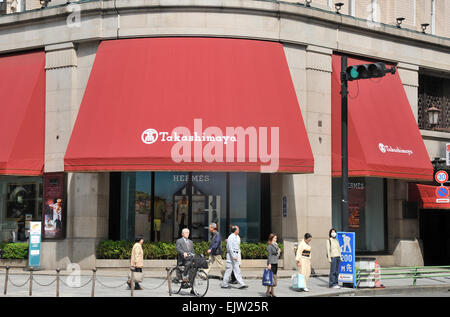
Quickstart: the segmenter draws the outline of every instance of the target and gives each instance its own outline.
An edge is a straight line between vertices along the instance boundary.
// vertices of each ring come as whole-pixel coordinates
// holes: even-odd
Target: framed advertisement
[[[66,177],[65,173],[44,173],[43,190],[43,205],[42,216],[43,240],[57,240],[64,239],[66,234],[66,189]]]
[[[36,183],[31,183],[29,184],[8,184],[7,187],[6,212],[6,218],[9,220],[17,220],[21,219],[25,220],[27,214],[35,215],[36,205]]]

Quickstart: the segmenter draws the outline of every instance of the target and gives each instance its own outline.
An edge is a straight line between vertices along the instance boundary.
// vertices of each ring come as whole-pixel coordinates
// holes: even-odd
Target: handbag
[[[264,286],[272,286],[274,285],[273,272],[270,270],[266,268],[264,271],[263,275],[262,284]]]
[[[294,274],[292,277],[292,285],[293,289],[303,289],[306,287],[305,284],[305,276],[302,274]]]
[[[144,273],[142,272],[136,272],[136,268],[134,267],[130,267],[130,273],[129,271],[128,282],[129,280],[131,284],[131,275],[133,271],[133,281],[136,283],[140,283],[142,282],[144,277]]]

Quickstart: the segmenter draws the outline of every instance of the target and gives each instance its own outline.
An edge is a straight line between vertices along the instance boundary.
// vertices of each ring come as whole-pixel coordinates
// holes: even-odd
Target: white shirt
[[[227,261],[230,262],[235,262],[233,258],[237,258],[237,262],[240,262],[241,257],[240,244],[240,237],[233,233],[229,235],[227,242]]]

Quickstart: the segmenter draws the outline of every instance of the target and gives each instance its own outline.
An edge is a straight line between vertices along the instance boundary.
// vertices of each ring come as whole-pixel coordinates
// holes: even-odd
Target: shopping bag
[[[265,286],[272,286],[274,285],[273,272],[271,270],[267,269],[265,269],[263,275],[262,285]]]
[[[302,274],[294,274],[292,277],[292,285],[293,289],[304,289],[305,287],[305,276]]]
[[[128,281],[131,282],[131,274],[133,270],[133,281],[139,283],[143,282],[144,274],[143,272],[136,272],[135,269],[131,268],[130,269],[129,275],[128,277]]]

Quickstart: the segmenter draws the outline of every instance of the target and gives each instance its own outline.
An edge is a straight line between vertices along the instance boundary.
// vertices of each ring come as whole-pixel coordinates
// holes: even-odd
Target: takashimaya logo
[[[279,165],[279,127],[226,127],[223,129],[214,126],[210,126],[204,129],[202,123],[202,119],[196,118],[193,123],[193,129],[181,126],[175,128],[170,132],[164,131],[160,131],[150,128],[142,132],[141,137],[141,141],[146,144],[152,144],[156,142],[169,142],[173,143],[170,154],[173,161],[177,163],[186,162],[205,162],[209,163],[216,162],[226,162],[233,163],[240,162],[259,163],[261,172],[277,172]]]
[[[379,145],[378,145],[380,150],[382,153],[386,153],[386,149],[384,145],[385,144],[379,143]]]
[[[378,145],[379,149],[382,153],[386,153],[388,152],[395,153],[412,155],[414,151],[410,150],[405,150],[398,147],[394,148],[393,147],[388,145],[384,145],[383,143],[379,143]]]
[[[158,139],[159,134],[158,133],[155,129],[147,129],[142,133],[141,138],[142,142],[143,142],[146,144],[151,144],[157,141]]]

